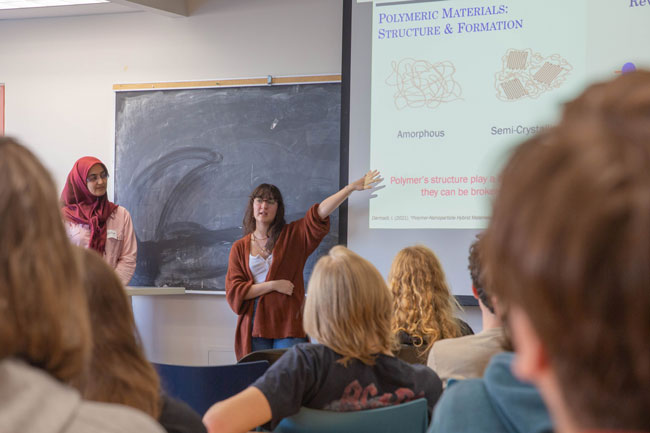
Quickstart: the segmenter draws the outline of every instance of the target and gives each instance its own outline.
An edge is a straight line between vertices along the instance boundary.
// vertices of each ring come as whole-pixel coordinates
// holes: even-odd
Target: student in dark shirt
[[[72,385],[79,389],[85,399],[95,401],[122,404],[143,411],[158,421],[168,433],[204,433],[205,429],[198,414],[185,403],[164,395],[161,391],[159,378],[155,370],[145,357],[139,341],[139,337],[127,296],[118,276],[98,254],[92,250],[79,248],[77,252],[81,255],[81,263],[85,274],[84,283],[87,295],[91,319],[93,342],[93,351],[89,366],[86,370],[85,374],[72,381]]]
[[[205,415],[204,420],[209,432],[245,432],[269,421],[273,429],[282,418],[298,413],[301,406],[336,411],[353,411],[393,405],[420,398],[426,398],[430,412],[442,392],[441,381],[435,373],[425,366],[410,365],[394,357],[395,337],[391,331],[392,297],[382,277],[373,265],[345,247],[337,246],[317,262],[310,280],[304,314],[304,325],[306,332],[322,344],[300,344],[291,348],[259,379],[250,387],[237,395],[214,405]]]

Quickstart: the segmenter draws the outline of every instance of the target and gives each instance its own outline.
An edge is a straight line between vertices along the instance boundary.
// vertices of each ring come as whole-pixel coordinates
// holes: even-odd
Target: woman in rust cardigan
[[[351,183],[319,204],[314,204],[301,219],[287,224],[284,219],[284,203],[279,189],[273,185],[261,184],[251,193],[243,221],[244,237],[235,242],[231,248],[226,279],[226,297],[233,311],[239,316],[235,339],[235,352],[238,359],[255,350],[289,347],[300,342],[308,341],[302,325],[302,308],[304,301],[303,267],[308,257],[316,248],[329,231],[329,215],[353,192],[372,188],[381,179],[378,171],[370,171],[363,178]]]

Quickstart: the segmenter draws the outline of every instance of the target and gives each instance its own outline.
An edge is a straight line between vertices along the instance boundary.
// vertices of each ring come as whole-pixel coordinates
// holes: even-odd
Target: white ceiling
[[[108,3],[88,4],[69,6],[42,7],[18,9],[0,9],[0,20],[25,19],[71,16],[146,11],[174,17],[188,16],[187,0],[112,0]]]

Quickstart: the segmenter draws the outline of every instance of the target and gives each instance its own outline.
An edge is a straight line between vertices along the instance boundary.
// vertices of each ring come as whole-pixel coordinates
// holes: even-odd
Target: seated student
[[[300,344],[291,348],[259,379],[250,387],[235,396],[214,405],[205,415],[204,422],[211,433],[243,432],[270,421],[273,429],[282,418],[298,413],[301,406],[336,411],[353,411],[393,405],[424,397],[430,410],[439,398],[442,388],[440,380],[434,372],[425,366],[407,364],[393,356],[394,337],[390,330],[392,310],[390,293],[380,273],[366,260],[344,247],[336,246],[317,262],[310,280],[304,314],[304,326],[307,333],[322,344]]]
[[[456,338],[439,340],[434,343],[429,355],[427,365],[437,373],[445,386],[448,378],[461,379],[481,377],[492,356],[504,350],[504,339],[503,329],[500,318],[495,312],[493,304],[495,300],[486,293],[483,282],[479,253],[480,237],[470,247],[469,266],[474,296],[478,301],[482,316],[482,331],[478,334]]]
[[[89,366],[83,375],[72,381],[72,385],[80,390],[84,398],[95,401],[121,404],[141,410],[159,421],[168,433],[177,433],[206,432],[200,416],[186,404],[161,393],[159,377],[151,364],[146,360],[139,341],[139,336],[124,288],[118,276],[98,253],[88,249],[84,250],[79,248],[77,252],[82,256],[81,263],[85,272],[84,285],[87,294],[93,340],[93,351]]]
[[[76,390],[63,384],[83,372],[91,351],[91,334],[87,307],[77,257],[67,237],[59,211],[55,186],[48,172],[32,153],[12,139],[0,137],[0,432],[40,433],[51,432],[61,433],[104,432],[162,433],[160,426],[144,413],[124,406],[83,401]]]
[[[511,371],[513,355],[511,351],[511,343],[504,333],[501,324],[501,319],[486,305],[498,304],[498,299],[488,296],[485,290],[479,252],[483,240],[479,237],[470,248],[470,271],[474,287],[483,315],[484,330],[477,335],[439,341],[435,343],[429,357],[429,366],[434,365],[437,373],[450,380],[445,392],[436,406],[429,433],[469,433],[473,432],[510,433],[543,433],[553,431],[548,411],[537,388],[516,378]],[[470,410],[472,416],[463,416]]]
[[[508,303],[508,322],[516,352],[513,370],[519,378],[533,382],[539,389],[551,413],[556,433],[623,431],[650,432],[650,184],[650,71],[638,71],[623,75],[610,82],[593,85],[574,101],[567,104],[559,124],[516,148],[503,172],[501,188],[495,201],[492,219],[486,232],[481,252],[486,268],[487,286],[502,300]]]
[[[418,348],[418,357],[421,363],[426,364],[428,353],[432,345],[440,339],[451,338],[474,334],[470,326],[460,319],[454,316],[456,312],[461,309],[456,300],[450,292],[442,266],[432,250],[422,245],[403,248],[394,259],[389,272],[388,283],[393,295],[393,313],[392,329],[402,344],[413,345]]]
[[[492,357],[484,373],[483,377],[456,381],[450,379],[449,384],[435,408],[433,418],[428,433],[470,433],[474,432],[505,433],[541,433],[552,432],[552,425],[548,411],[537,388],[516,378],[511,371],[513,352],[502,352]]]

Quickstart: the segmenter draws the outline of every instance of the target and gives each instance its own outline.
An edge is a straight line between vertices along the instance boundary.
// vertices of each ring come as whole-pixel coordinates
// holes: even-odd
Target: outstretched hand
[[[361,178],[349,184],[352,191],[361,191],[373,188],[377,184],[383,180],[378,170],[370,170]]]
[[[361,191],[373,188],[378,183],[383,180],[378,170],[372,170],[367,172],[365,176],[349,184],[334,194],[328,197],[319,204],[317,213],[321,219],[325,218],[330,215],[333,211],[339,207],[342,202],[346,200],[353,191]]]

